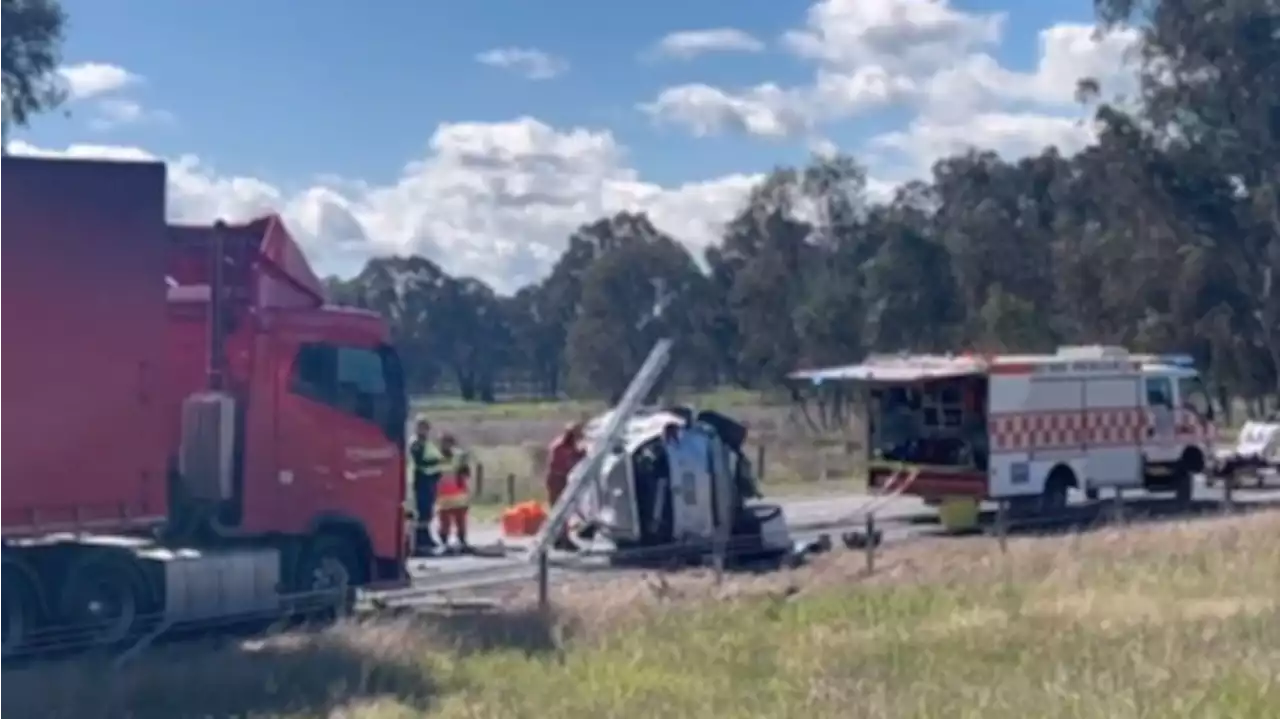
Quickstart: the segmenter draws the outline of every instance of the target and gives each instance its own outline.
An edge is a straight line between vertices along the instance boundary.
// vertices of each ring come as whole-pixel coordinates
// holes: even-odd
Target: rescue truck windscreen
[[[1169,409],[1189,411],[1202,420],[1212,420],[1214,413],[1211,399],[1192,357],[1184,355],[1141,356],[1146,386],[1147,407],[1165,407]]]

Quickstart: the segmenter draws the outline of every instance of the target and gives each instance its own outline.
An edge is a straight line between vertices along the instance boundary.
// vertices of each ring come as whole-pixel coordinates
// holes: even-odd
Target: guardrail
[[[540,607],[550,609],[553,574],[586,583],[599,579],[616,580],[620,575],[616,564],[642,566],[650,572],[679,571],[694,566],[711,569],[717,583],[739,565],[752,569],[797,566],[800,555],[761,557],[759,539],[738,537],[721,542],[678,543],[615,551],[588,550],[568,557],[554,557],[544,552],[534,566],[528,562],[531,552],[495,566],[422,578],[410,589],[361,595],[342,589],[284,595],[274,608],[175,624],[160,613],[135,617],[124,632],[110,622],[73,627],[42,627],[32,634],[27,650],[5,657],[6,663],[64,656],[89,650],[111,650],[116,663],[128,662],[159,641],[226,633],[238,628],[258,632],[267,627],[318,618],[326,620],[352,612],[374,612],[400,608],[493,608],[496,603],[483,601],[485,591],[534,586]],[[1058,516],[1019,517],[1003,502],[982,516],[978,528],[965,534],[993,539],[1001,553],[1008,552],[1008,538],[1022,534],[1079,532],[1107,525],[1125,525],[1151,519],[1184,519],[1196,515],[1241,513],[1247,506],[1266,508],[1280,506],[1280,501],[1239,503],[1240,491],[1228,480],[1221,500],[1202,501],[1187,510],[1168,500],[1128,500],[1123,492],[1090,504],[1072,506]],[[883,518],[880,514],[908,489],[914,477],[907,471],[888,493],[874,497],[857,509],[831,521],[790,528],[809,552],[829,551],[840,547],[865,553],[865,577],[875,573],[883,549],[939,537],[939,532],[919,532],[908,529],[927,521],[923,516]],[[886,539],[881,530],[909,528],[896,538]]]

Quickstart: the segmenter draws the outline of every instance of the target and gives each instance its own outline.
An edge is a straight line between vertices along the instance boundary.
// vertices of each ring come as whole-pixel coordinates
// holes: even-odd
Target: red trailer
[[[117,642],[151,626],[213,621],[232,616],[289,611],[293,595],[349,596],[349,587],[402,583],[405,579],[404,454],[406,399],[400,363],[383,320],[369,312],[326,305],[323,286],[279,218],[273,216],[234,226],[170,226],[165,219],[166,168],[162,163],[3,158],[3,218],[9,229],[3,274],[4,374],[3,413],[3,650],[7,658],[69,631],[97,642]]]

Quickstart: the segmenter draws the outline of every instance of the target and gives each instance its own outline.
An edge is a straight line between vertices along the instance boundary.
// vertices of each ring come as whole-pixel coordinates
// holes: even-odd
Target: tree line
[[[1122,102],[1104,103],[1098,83],[1086,79],[1075,89],[1093,111],[1097,142],[1070,157],[1052,147],[1013,162],[979,149],[937,161],[928,178],[904,185],[885,203],[868,199],[865,170],[853,156],[819,156],[803,167],[778,167],[753,189],[716,243],[698,257],[642,214],[622,213],[579,226],[547,277],[504,297],[476,278],[452,277],[426,257],[374,258],[355,278],[328,280],[334,299],[377,310],[390,320],[415,392],[454,390],[467,399],[491,401],[513,386],[538,396],[617,396],[656,338],[667,335],[678,342],[675,378],[686,387],[768,387],[799,366],[853,362],[873,351],[1050,350],[1059,344],[1104,343],[1151,351],[1190,352],[1224,396],[1280,396],[1280,13],[1274,0],[1095,0],[1099,25],[1128,23],[1142,30],[1135,66],[1140,92]],[[65,16],[55,0],[3,0],[5,128],[57,106],[63,98],[56,74]]]
[[[450,386],[467,399],[491,400],[512,384],[542,395],[618,396],[656,337],[673,336],[679,348],[675,372],[684,386],[769,387],[798,366],[853,362],[873,351],[1046,351],[1062,344],[1115,343],[1140,350],[1190,352],[1220,391],[1245,398],[1276,395],[1280,386],[1280,25],[1273,1],[1169,0],[1138,6],[1123,0],[1099,3],[1100,23],[1137,22],[1144,30],[1139,62],[1140,96],[1122,104],[1101,103],[1097,82],[1082,80],[1077,93],[1092,107],[1097,143],[1069,157],[1052,147],[1013,162],[979,149],[937,161],[929,178],[902,186],[888,202],[869,201],[865,169],[850,155],[815,157],[804,167],[778,167],[753,189],[718,241],[699,258],[643,215],[624,212],[580,226],[547,276],[506,298],[474,278],[455,278],[423,257],[374,259],[352,280],[329,280],[336,298],[380,311],[392,322],[418,392]]]

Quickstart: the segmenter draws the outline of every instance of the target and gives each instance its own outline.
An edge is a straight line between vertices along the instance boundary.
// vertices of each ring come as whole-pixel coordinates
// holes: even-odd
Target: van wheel
[[[39,607],[36,588],[23,570],[18,566],[5,561],[2,579],[4,590],[0,597],[0,602],[3,606],[3,658],[7,660],[20,654],[25,650],[39,619]]]
[[[350,614],[354,609],[357,578],[361,576],[361,563],[355,550],[349,541],[333,534],[321,534],[312,539],[303,552],[294,579],[295,590],[302,594],[301,602],[308,614],[315,613],[325,620]]]
[[[128,638],[137,626],[144,604],[144,590],[140,576],[130,561],[107,553],[88,556],[72,563],[68,568],[65,581],[58,596],[56,616],[58,623],[74,629],[75,635],[94,645],[114,645]]]

